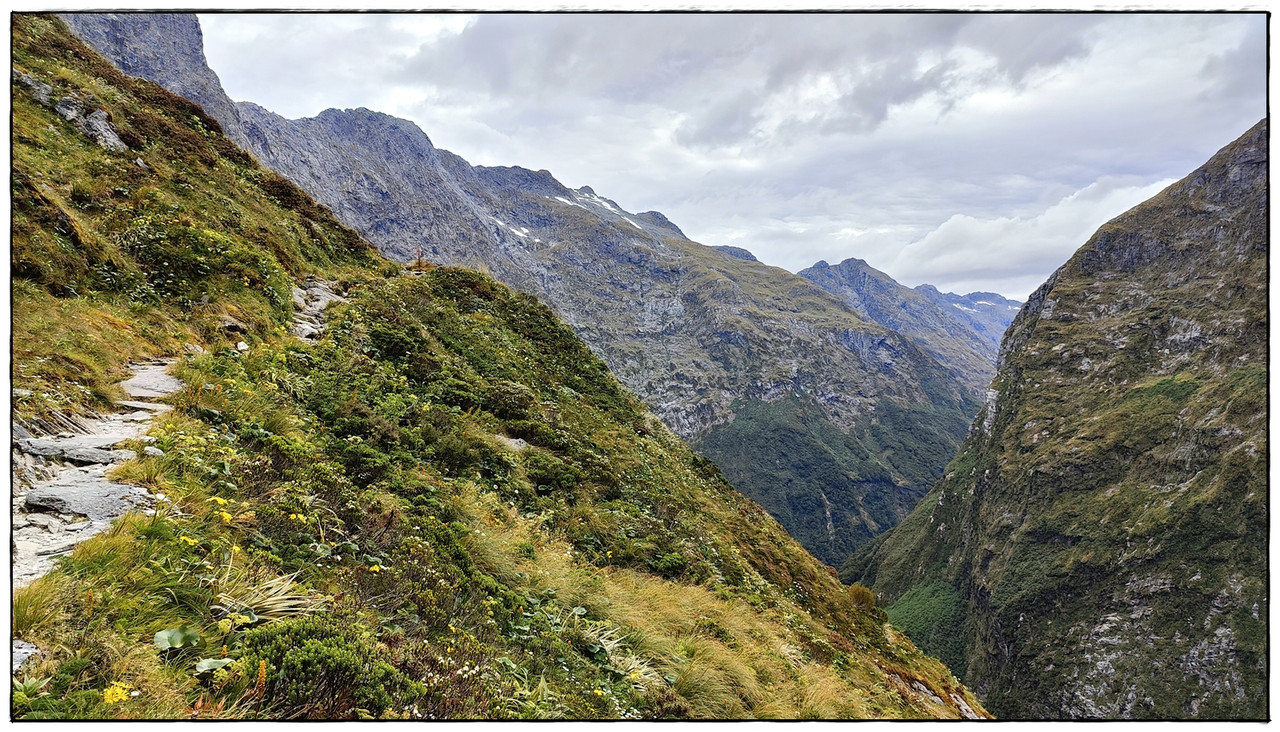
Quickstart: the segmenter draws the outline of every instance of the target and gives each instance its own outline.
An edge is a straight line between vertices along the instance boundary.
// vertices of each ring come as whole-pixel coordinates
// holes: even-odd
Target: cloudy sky
[[[461,15],[201,14],[208,60],[233,99],[253,101],[288,117],[312,116],[328,107],[366,107],[414,120],[436,144],[478,164],[547,169],[570,188],[588,185],[630,211],[661,210],[697,242],[746,247],[764,261],[795,271],[822,259],[862,258],[910,286],[928,282],[959,293],[985,289],[1022,300],[1103,223],[1192,170],[1266,114],[1266,22],[1261,14],[788,14],[538,14]]]

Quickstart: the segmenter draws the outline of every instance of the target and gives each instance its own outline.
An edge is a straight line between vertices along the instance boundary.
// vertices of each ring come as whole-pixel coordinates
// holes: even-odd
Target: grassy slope
[[[46,650],[25,672],[12,712],[22,718],[322,717],[955,716],[951,694],[981,708],[947,671],[888,628],[865,594],[843,587],[772,520],[662,426],[545,307],[474,272],[447,268],[402,278],[324,211],[227,144],[197,108],[149,84],[121,76],[46,17],[14,15],[14,66],[107,110],[135,149],[124,155],[103,151],[15,87],[14,384],[32,391],[14,410],[31,425],[54,413],[105,408],[129,357],[177,352],[184,341],[201,342],[210,352],[183,358],[177,372],[188,384],[152,432],[165,455],[126,462],[116,474],[165,496],[155,517],[135,515],[77,548],[51,575],[14,594],[14,633]],[[289,285],[309,271],[339,281],[352,301],[331,311],[327,336],[315,346],[288,337]],[[224,313],[248,323],[251,351],[239,355],[217,325]],[[200,640],[161,652],[152,636],[178,627],[194,630]],[[197,674],[199,659],[230,662]],[[948,701],[932,704],[912,683]]]
[[[846,569],[846,577],[869,583],[890,603],[889,614],[925,648],[949,661],[1000,715],[1019,717],[1096,716],[1257,718],[1266,712],[1266,549],[1267,512],[1265,196],[1254,183],[1233,188],[1232,159],[1265,158],[1265,126],[1260,151],[1254,130],[1179,184],[1104,226],[1036,295],[1044,301],[1014,322],[1006,338],[1007,357],[993,385],[1001,394],[990,430],[976,429],[947,470],[947,476],[893,532],[866,548]],[[955,647],[959,618],[965,618],[965,648]],[[1113,670],[1098,676],[1097,662]]]
[[[141,353],[175,353],[184,342],[222,343],[218,317],[229,314],[250,326],[249,342],[276,334],[291,318],[289,289],[294,279],[318,267],[377,266],[377,253],[283,178],[259,168],[252,159],[215,132],[217,124],[194,105],[151,84],[127,77],[48,21],[16,17],[13,65],[54,87],[53,100],[71,92],[91,106],[104,108],[135,149],[126,154],[108,153],[15,85],[13,94],[12,263],[14,278],[14,386],[34,392],[16,403],[17,416],[24,419],[58,410],[107,406],[128,359]]]
[[[525,281],[537,267],[494,269],[499,279],[530,292],[550,292],[547,299],[607,361],[616,374],[726,474],[735,487],[762,505],[814,555],[835,567],[869,538],[896,524],[937,479],[962,439],[977,403],[945,369],[905,338],[865,319],[810,281],[766,264],[734,258],[681,237],[669,236],[655,249],[631,241],[636,229],[624,220],[610,221],[578,206],[547,201],[541,192],[503,186],[485,203],[504,221],[517,220],[520,211],[554,210],[555,234],[541,233],[549,243],[535,257],[554,272],[568,273],[549,284]],[[564,288],[584,270],[595,285]],[[532,216],[518,223],[535,227],[543,223]],[[891,365],[880,361],[881,352],[891,353]]]

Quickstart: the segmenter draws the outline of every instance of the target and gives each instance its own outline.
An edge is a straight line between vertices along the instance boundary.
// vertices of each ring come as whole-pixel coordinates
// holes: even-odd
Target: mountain
[[[863,260],[851,258],[833,266],[823,261],[797,273],[839,298],[852,309],[872,321],[909,338],[945,366],[953,377],[968,388],[975,397],[982,400],[993,373],[1000,339],[1021,304],[992,293],[974,293],[963,296],[940,292],[931,285],[923,285],[913,290],[900,285],[888,275],[871,267]]]
[[[1022,304],[991,292],[977,292],[961,295],[940,292],[932,285],[924,284],[913,289],[934,302],[948,314],[966,321],[983,342],[982,351],[989,354],[993,363],[1004,334]]]
[[[15,434],[61,430],[75,416],[115,410],[129,361],[165,356],[181,388],[148,416],[149,434],[95,452],[123,456],[106,476],[135,487],[147,505],[82,543],[71,535],[86,524],[69,515],[53,571],[12,594],[12,633],[34,655],[15,666],[11,716],[18,719],[346,719],[982,717],[982,707],[946,669],[891,628],[865,588],[848,588],[652,415],[548,307],[476,271],[391,263],[302,191],[233,145],[201,108],[148,82],[124,75],[72,36],[53,16],[14,14],[12,28],[13,358]],[[34,480],[60,456],[31,453],[29,436],[15,440],[14,458]],[[309,317],[324,321],[321,334],[298,339],[290,327]],[[332,300],[322,312],[301,288]]]
[[[311,119],[287,120],[253,104],[215,105],[222,127],[243,129],[252,155],[301,187],[392,259],[474,267],[547,303],[667,425],[716,462],[737,488],[762,505],[819,558],[836,566],[862,543],[899,521],[939,476],[979,404],[961,382],[907,338],[859,316],[836,298],[802,278],[742,255],[693,243],[658,212],[631,213],[587,187],[571,191],[547,172],[505,167],[476,167],[435,145],[411,122],[367,110],[327,110]],[[63,16],[87,40],[112,35],[100,48],[110,58],[156,58],[148,49],[179,49],[161,62],[165,70],[138,71],[162,83],[188,68],[191,78],[206,76],[195,16],[180,16],[179,29],[153,15],[73,15]]]
[[[849,562],[844,575],[874,586],[894,623],[950,664],[1002,718],[1267,718],[1268,344],[1268,125],[1264,120],[1189,176],[1104,226],[1030,298],[1005,335],[991,397],[943,479],[901,524]]]

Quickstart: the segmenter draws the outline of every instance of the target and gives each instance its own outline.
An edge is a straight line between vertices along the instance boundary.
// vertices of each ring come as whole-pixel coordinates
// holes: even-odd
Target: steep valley
[[[843,577],[873,586],[894,623],[947,662],[1003,718],[1266,719],[1268,706],[1268,405],[1268,126],[1265,119],[1186,178],[1105,225],[1031,297],[1005,336],[991,396],[944,478],[900,525],[868,546],[844,567]]]

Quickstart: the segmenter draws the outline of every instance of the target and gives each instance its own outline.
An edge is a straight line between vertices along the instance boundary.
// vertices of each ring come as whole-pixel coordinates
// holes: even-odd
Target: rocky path
[[[12,455],[12,586],[21,588],[51,570],[55,558],[69,552],[80,542],[107,529],[111,522],[133,508],[149,508],[153,499],[145,489],[107,480],[106,473],[115,465],[138,455],[133,449],[121,449],[121,443],[134,440],[153,441],[145,435],[154,416],[172,408],[149,400],[177,392],[183,383],[165,372],[172,360],[156,361],[131,366],[134,376],[120,385],[131,398],[117,404],[133,411],[80,421],[81,433],[63,432],[47,437],[34,437],[20,426],[14,425]],[[148,444],[142,448],[146,454],[163,454]]]
[[[303,287],[294,287],[292,295],[295,307],[298,311],[294,318],[294,335],[305,340],[318,340],[324,328],[323,310],[332,302],[348,302],[345,298],[338,295],[332,289],[333,283],[308,276]]]
[[[146,434],[154,417],[172,408],[152,400],[177,392],[184,384],[166,372],[173,360],[157,360],[131,365],[132,377],[120,384],[130,399],[117,402],[117,406],[133,411],[54,425],[74,429],[39,438],[15,422],[13,429],[12,464],[12,587],[21,588],[50,571],[56,558],[71,552],[77,544],[108,529],[113,521],[132,509],[151,509],[155,499],[143,488],[110,481],[106,474],[115,465],[139,455],[134,449],[124,449],[122,444],[140,440],[144,454],[164,455]],[[294,287],[294,335],[305,340],[318,340],[324,328],[324,309],[332,302],[347,302],[332,289],[335,284],[309,276],[302,287]],[[12,639],[14,672],[39,649],[24,640]]]
[[[12,576],[14,588],[23,587],[49,571],[56,557],[68,553],[80,542],[107,529],[111,522],[133,508],[149,508],[154,500],[144,489],[107,480],[106,473],[115,465],[135,457],[135,450],[120,448],[121,443],[135,440],[154,441],[145,435],[154,416],[171,408],[153,401],[182,389],[182,382],[166,373],[173,360],[156,360],[130,366],[133,376],[120,384],[130,398],[116,404],[132,411],[60,424],[76,429],[38,438],[19,425],[13,427],[12,470]],[[295,306],[294,333],[301,339],[316,340],[324,330],[324,310],[331,302],[347,300],[334,292],[332,283],[309,276],[302,287],[293,288]],[[158,449],[146,444],[143,452],[162,455]]]

